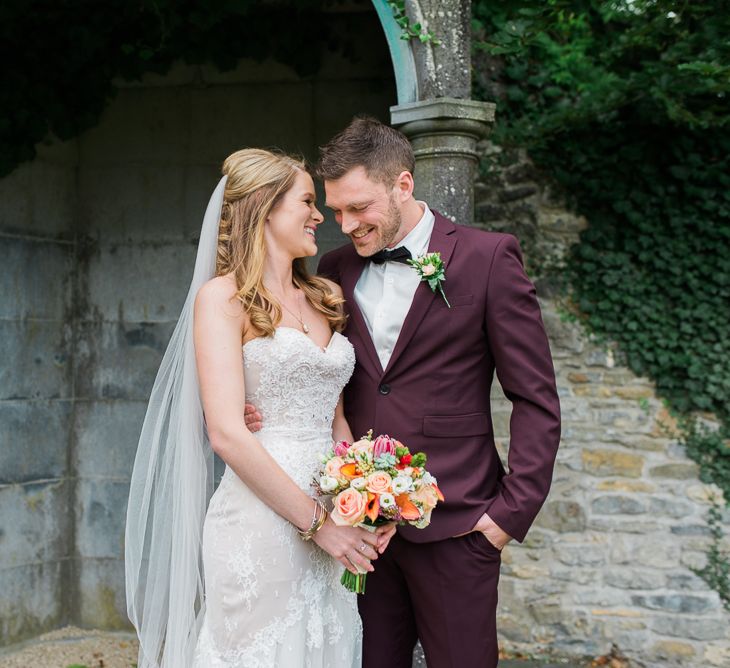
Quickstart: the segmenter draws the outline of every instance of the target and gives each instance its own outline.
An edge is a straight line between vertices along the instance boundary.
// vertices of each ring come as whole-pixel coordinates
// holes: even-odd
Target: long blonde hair
[[[222,173],[228,176],[225,188],[219,231],[216,264],[216,275],[233,274],[237,285],[236,297],[240,300],[249,317],[254,333],[259,336],[272,336],[282,317],[280,304],[264,285],[263,276],[266,253],[264,229],[267,216],[293,185],[298,173],[308,171],[304,161],[281,153],[257,149],[243,149],[232,154],[223,162]],[[342,305],[345,301],[336,295],[325,281],[309,274],[304,257],[293,260],[293,283],[302,290],[310,304],[327,318],[332,330],[341,331],[346,323]]]

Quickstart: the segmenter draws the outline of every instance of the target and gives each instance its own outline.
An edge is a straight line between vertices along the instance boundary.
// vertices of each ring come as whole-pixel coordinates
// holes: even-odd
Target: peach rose
[[[343,459],[340,457],[334,457],[327,461],[325,468],[325,474],[340,481],[344,481],[345,479],[340,470],[344,463]]]
[[[367,479],[366,489],[375,494],[380,494],[391,491],[392,478],[386,471],[376,471],[368,476]]]
[[[353,526],[360,522],[364,518],[366,509],[367,496],[360,492],[351,488],[349,488],[336,495],[334,502],[334,507],[330,515],[334,523],[340,526]]]
[[[438,496],[436,491],[432,485],[422,485],[419,489],[410,494],[410,499],[415,502],[419,502],[423,507],[426,512],[432,510],[436,505],[438,501]]]
[[[430,264],[425,264],[421,266],[421,271],[424,276],[429,276],[433,275],[436,271],[436,267],[434,265]]]

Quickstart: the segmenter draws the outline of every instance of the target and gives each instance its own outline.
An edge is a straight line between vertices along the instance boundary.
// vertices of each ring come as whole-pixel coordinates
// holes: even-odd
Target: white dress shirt
[[[372,262],[367,263],[355,287],[354,298],[363,315],[383,369],[387,367],[420,280],[418,272],[411,265],[390,261],[379,264]],[[425,202],[418,201],[424,212],[418,223],[396,247],[404,246],[409,250],[414,260],[427,252],[435,221],[435,217]]]

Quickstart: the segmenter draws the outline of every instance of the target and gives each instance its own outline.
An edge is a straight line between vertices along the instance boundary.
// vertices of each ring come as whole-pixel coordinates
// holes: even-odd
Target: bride
[[[304,257],[317,254],[316,231],[323,219],[316,207],[313,181],[303,163],[283,154],[247,148],[230,155],[223,164],[223,176],[207,207],[191,287],[152,391],[131,480],[125,546],[128,612],[140,638],[139,668],[359,667],[361,634],[355,599],[339,582],[342,568],[373,570],[371,563],[385,548],[395,528],[381,528],[374,535],[361,528],[336,526],[307,491],[323,454],[334,440],[353,440],[342,407],[341,392],[354,368],[354,350],[340,332],[344,325],[341,290],[332,282],[308,275]],[[248,400],[266,416],[264,428],[253,436],[244,423],[243,406]],[[227,464],[220,485],[212,496],[212,451]]]

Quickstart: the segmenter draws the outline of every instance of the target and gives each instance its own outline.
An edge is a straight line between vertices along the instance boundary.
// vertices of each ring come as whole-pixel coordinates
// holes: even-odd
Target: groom
[[[455,224],[413,197],[414,153],[405,135],[371,118],[358,118],[321,149],[318,173],[324,180],[327,204],[350,243],[323,256],[318,272],[342,285],[349,317],[346,333],[356,350],[357,364],[344,396],[345,413],[356,438],[370,430],[391,434],[411,449],[427,453],[429,470],[436,478],[446,500],[438,505],[426,530],[403,525],[378,561],[359,604],[364,627],[364,668],[410,668],[415,641],[420,638],[429,668],[484,668],[498,665],[496,614],[500,551],[511,539],[522,541],[548,493],[560,434],[559,404],[550,352],[533,286],[524,271],[517,239]],[[490,410],[490,390],[495,370],[512,407],[508,469],[506,473],[495,449]],[[406,260],[429,252],[439,252],[445,268],[444,292],[450,307],[440,293],[435,293]]]

